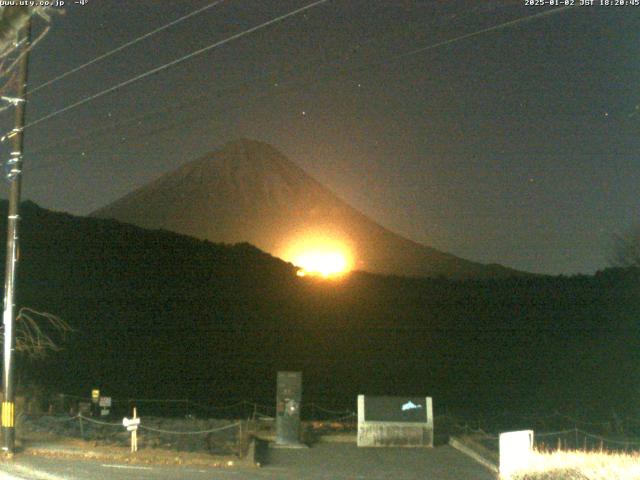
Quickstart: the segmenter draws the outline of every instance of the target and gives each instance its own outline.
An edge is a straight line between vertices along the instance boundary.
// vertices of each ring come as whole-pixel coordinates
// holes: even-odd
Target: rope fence
[[[182,451],[205,452],[237,455],[241,457],[246,453],[250,439],[247,421],[233,421],[214,419],[203,420],[197,419],[174,419],[149,416],[136,417],[139,422],[133,430],[126,427],[131,424],[131,419],[115,422],[89,416],[79,413],[68,417],[59,417],[47,415],[36,417],[22,416],[21,421],[25,422],[31,429],[45,431],[67,437],[74,437],[124,446],[131,444],[132,452],[134,439],[137,451],[138,435],[146,446]]]
[[[123,424],[121,422],[115,423],[107,422],[98,420],[79,414],[74,417],[72,417],[72,419],[76,419],[88,421],[88,422],[100,425],[107,426],[111,426],[116,427],[123,428]]]
[[[236,449],[241,440],[254,432],[272,428],[276,413],[276,407],[246,400],[242,400],[225,405],[214,405],[182,399],[112,399],[113,408],[110,416],[101,417],[89,416],[86,410],[64,417],[49,415],[40,416],[45,428],[63,431],[86,439],[104,438],[108,441],[125,442],[129,434],[122,422],[113,422],[113,417],[117,418],[118,407],[126,407],[125,415],[131,412],[131,406],[147,405],[141,409],[141,421],[138,430],[146,444],[169,445],[179,449],[214,448],[229,451]],[[545,415],[520,415],[508,412],[489,417],[480,417],[471,422],[460,421],[461,417],[448,413],[436,414],[435,425],[449,434],[463,433],[475,435],[484,444],[493,449],[498,449],[499,432],[517,430],[523,428],[534,430],[535,447],[541,450],[622,451],[640,451],[640,432],[633,433],[632,429],[617,430],[619,420],[614,414],[611,421],[584,420],[555,411]],[[310,427],[316,431],[343,429],[353,429],[357,418],[356,412],[348,409],[331,408],[314,402],[302,404],[302,419],[314,422]],[[185,416],[171,417],[158,417],[155,412],[157,405],[180,406],[181,410],[191,412]],[[71,395],[61,395],[69,400],[91,403],[89,398]],[[489,428],[489,418],[503,421]],[[196,413],[210,416],[200,418]],[[573,428],[567,428],[565,424],[573,424]],[[555,424],[561,428],[547,428]]]
[[[241,425],[241,422],[237,422],[226,426],[205,430],[195,431],[174,431],[166,430],[140,425],[139,428],[143,430],[154,431],[152,432],[160,433],[176,435],[196,435],[213,433],[238,427],[238,429]]]
[[[577,429],[572,429],[568,430],[564,430],[555,432],[537,433],[535,434],[535,438],[543,438],[547,437],[565,435],[570,433],[574,433]]]
[[[592,433],[578,428],[552,432],[535,433],[534,437],[536,445],[540,448],[544,449],[569,450],[581,450],[586,451],[595,450],[624,451],[637,450],[640,446],[640,439],[636,438],[612,438]],[[552,441],[547,443],[546,439],[550,439]]]
[[[635,446],[640,446],[640,440],[621,440],[611,439],[592,434],[588,432],[585,432],[579,429],[578,432],[587,437],[594,439],[603,441],[609,443],[620,445],[624,445],[628,447]]]
[[[535,440],[552,437],[556,438],[564,436],[575,435],[580,435],[589,438],[607,443],[628,446],[640,446],[640,439],[631,438],[623,439],[615,439],[596,434],[577,428],[556,431],[535,433]],[[145,430],[161,433],[177,435],[196,435],[212,433],[242,426],[240,422],[235,422],[228,425],[209,429],[192,431],[184,430],[169,430],[152,427],[141,424],[138,428]],[[42,416],[42,418],[55,422],[64,423],[76,420],[83,420],[98,425],[112,427],[123,428],[122,422],[108,422],[90,417],[80,414],[69,417]],[[499,440],[499,435],[491,434],[481,429],[476,429],[472,428],[467,425],[456,425],[457,429],[465,433],[471,433],[481,435],[487,439],[495,440]],[[351,418],[358,416],[352,412],[347,415],[339,418]]]
[[[594,425],[602,425],[610,422],[607,421],[599,421],[597,422],[579,419],[573,416],[556,411],[550,413],[534,414],[525,414],[513,412],[502,412],[491,415],[482,414],[477,417],[477,421],[496,422],[501,420],[499,419],[519,419],[529,421],[540,421],[549,420],[555,418],[561,418],[576,423]],[[620,420],[640,423],[640,419],[633,417],[625,417]],[[446,413],[439,415],[444,417],[453,415]]]
[[[146,405],[145,410],[155,416],[228,418],[257,419],[276,418],[276,405],[267,405],[246,400],[242,400],[225,405],[214,405],[187,399],[126,398],[124,399],[112,398],[109,409],[113,413],[125,415],[130,411],[133,406],[141,406]],[[354,410],[350,409],[329,408],[315,402],[301,404],[302,420],[321,421],[344,421],[349,420],[357,416]],[[91,404],[93,399],[86,397],[61,393],[58,397],[58,404],[68,404],[70,399],[72,407],[80,403]],[[60,406],[58,412],[64,409]]]
[[[544,439],[562,436],[574,436],[566,442],[578,446],[580,438],[584,447],[584,440],[602,442],[612,446],[620,445],[626,448],[640,445],[640,440],[634,439],[640,436],[640,419],[631,416],[617,417],[614,413],[610,421],[604,421],[597,419],[584,419],[555,410],[549,413],[533,414],[523,414],[511,412],[500,412],[493,415],[478,416],[472,420],[446,412],[442,414],[436,413],[436,424],[448,424],[446,428],[452,432],[459,432],[481,435],[491,441],[499,439],[496,432],[530,428],[537,432],[536,438]],[[241,400],[225,405],[217,405],[185,399],[128,398],[120,399],[113,398],[111,408],[112,414],[128,414],[133,406],[147,405],[141,410],[148,415],[188,418],[224,418],[233,420],[274,421],[276,414],[275,405],[267,405],[246,400]],[[301,404],[301,417],[303,421],[354,423],[357,418],[356,409],[335,408],[315,402]],[[65,394],[59,398],[82,402],[91,402],[91,398]],[[83,420],[99,422],[102,421],[83,415]],[[197,430],[203,434],[212,433],[209,429]],[[55,421],[69,421],[69,418]],[[167,429],[167,433],[175,431]]]
[[[177,431],[167,430],[146,426],[142,424],[138,427],[139,429],[153,431],[153,432],[170,434],[181,435],[193,434],[193,435],[213,433],[219,431],[227,430],[231,428],[240,427],[241,422],[237,422],[221,427],[204,430],[192,431]],[[124,427],[122,422],[113,423],[115,422],[107,422],[88,417],[81,414],[76,415],[68,418],[44,417],[60,422],[67,422],[75,420],[83,420],[97,425],[121,428],[125,428]]]
[[[531,429],[537,432],[584,432],[617,442],[616,438],[640,438],[640,422],[636,422],[635,417],[630,416],[624,417],[611,414],[611,420],[603,420],[599,418],[583,419],[575,415],[569,415],[556,411],[546,414],[526,415],[509,412],[498,413],[494,415],[469,417],[455,415],[450,413],[438,414],[436,411],[436,423],[446,427],[447,431],[454,433],[472,433],[484,435],[497,439],[497,432]],[[621,444],[630,443],[620,440]]]

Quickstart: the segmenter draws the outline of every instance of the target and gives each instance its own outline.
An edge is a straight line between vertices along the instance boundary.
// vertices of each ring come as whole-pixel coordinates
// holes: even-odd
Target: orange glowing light
[[[298,239],[293,242],[281,257],[292,263],[299,268],[297,275],[301,277],[310,276],[321,277],[327,279],[340,278],[349,272],[353,267],[353,261],[351,253],[345,243],[327,236],[316,235]]]
[[[293,260],[293,263],[301,268],[302,276],[309,274],[314,275],[319,275],[325,278],[342,275],[348,271],[347,260],[342,253],[333,251],[310,251],[301,254]]]

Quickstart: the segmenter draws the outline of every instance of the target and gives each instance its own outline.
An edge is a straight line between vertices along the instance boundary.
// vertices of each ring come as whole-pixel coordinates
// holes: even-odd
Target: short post
[[[133,418],[129,419],[125,417],[123,419],[123,425],[127,430],[131,432],[131,453],[137,452],[137,429],[140,424],[140,420],[137,416],[137,411],[136,407],[133,407]]]
[[[85,436],[84,434],[83,419],[82,414],[79,414],[78,419],[79,417],[79,424],[81,436],[81,437],[84,441]]]
[[[239,458],[243,458],[245,456],[243,455],[244,449],[244,437],[243,424],[243,420],[239,420],[239,427],[237,441],[238,447],[237,454]]]
[[[137,428],[131,431],[131,452],[137,452]],[[137,417],[137,411],[136,407],[133,407],[133,420],[135,421]]]

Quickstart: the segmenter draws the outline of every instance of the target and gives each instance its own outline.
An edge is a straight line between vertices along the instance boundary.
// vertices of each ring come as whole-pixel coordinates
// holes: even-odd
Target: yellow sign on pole
[[[2,402],[2,427],[14,427],[14,402]]]
[[[93,403],[97,403],[99,402],[100,394],[100,390],[98,389],[94,389],[93,388],[91,398],[92,396],[92,401]]]

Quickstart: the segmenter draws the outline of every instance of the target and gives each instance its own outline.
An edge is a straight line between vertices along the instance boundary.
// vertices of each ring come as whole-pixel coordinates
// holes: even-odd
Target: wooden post
[[[84,431],[82,415],[80,413],[79,418],[79,422],[81,437],[84,441],[85,436],[84,435]]]
[[[131,431],[131,452],[137,452],[137,428]],[[137,419],[137,411],[136,407],[133,407],[133,419]]]
[[[562,448],[562,442],[560,437],[558,437],[557,442],[557,449],[559,452]]]

